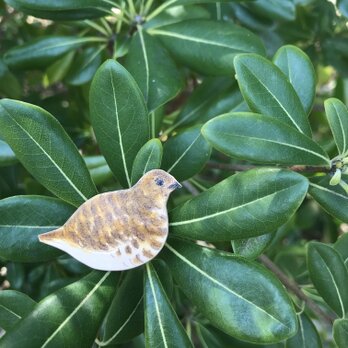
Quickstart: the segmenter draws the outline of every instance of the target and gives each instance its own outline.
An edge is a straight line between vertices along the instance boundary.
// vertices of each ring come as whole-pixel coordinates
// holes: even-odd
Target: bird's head
[[[137,184],[139,186],[144,190],[148,191],[150,195],[156,195],[160,194],[164,196],[169,196],[170,193],[176,189],[182,187],[180,183],[171,175],[165,171],[160,169],[155,169],[148,172],[141,178]]]

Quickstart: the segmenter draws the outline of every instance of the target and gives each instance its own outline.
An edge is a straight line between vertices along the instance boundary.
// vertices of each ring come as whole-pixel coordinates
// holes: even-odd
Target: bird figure
[[[98,194],[81,205],[63,226],[53,231],[41,234],[38,237],[41,242],[65,251],[79,261],[94,269],[108,271],[119,271],[134,268],[143,264],[154,258],[160,251],[164,245],[168,235],[168,217],[166,205],[170,193],[181,186],[173,176],[160,169],[155,169],[148,172],[132,187],[128,189]]]

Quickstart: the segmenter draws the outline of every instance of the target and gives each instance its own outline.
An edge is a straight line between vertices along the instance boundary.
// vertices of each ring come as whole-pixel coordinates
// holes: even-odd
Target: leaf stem
[[[162,12],[167,8],[176,2],[178,0],[169,0],[158,7],[150,14],[147,16],[146,20],[148,21],[152,19],[158,15]]]
[[[287,289],[297,296],[301,300],[305,303],[310,310],[317,315],[317,317],[321,319],[328,324],[332,325],[334,318],[329,315],[322,310],[312,299],[308,298],[295,281],[287,277],[285,273],[274,263],[264,254],[258,257],[258,260],[266,266],[270,270],[274,273]]]
[[[209,161],[207,164],[207,167],[229,171],[246,171],[252,169],[257,168],[260,166],[241,164],[222,163],[213,161]],[[295,165],[293,166],[285,167],[279,167],[291,170],[296,172],[311,173],[329,173],[331,168],[319,166],[309,166],[299,165]]]

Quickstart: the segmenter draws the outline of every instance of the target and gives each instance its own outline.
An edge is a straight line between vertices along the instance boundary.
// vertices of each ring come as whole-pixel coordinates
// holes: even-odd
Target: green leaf
[[[345,222],[348,222],[348,197],[343,188],[342,189],[339,185],[335,186],[331,186],[329,183],[329,178],[325,178],[319,182],[311,182],[309,188],[309,193],[322,207],[326,211],[333,216]]]
[[[157,347],[161,347],[165,348],[170,347],[193,347],[168,298],[151,263],[147,263],[144,283],[145,301],[145,346],[148,348]]]
[[[52,65],[49,66],[43,79],[43,83],[44,87],[47,87],[58,82],[60,82],[63,80],[71,66],[72,63],[75,55],[75,51],[70,51],[61,58],[60,59],[55,61]]]
[[[306,135],[311,136],[311,130],[306,113],[296,92],[285,75],[283,74],[281,70],[269,61],[261,56],[254,54],[241,54],[234,59],[234,63],[237,74],[237,77],[240,89],[247,103],[252,111],[271,116],[283,121]]]
[[[234,74],[233,58],[239,53],[246,52],[252,52],[262,54],[266,54],[262,43],[258,37],[249,31],[229,22],[197,19],[195,20],[188,20],[162,27],[158,29],[151,29],[149,33],[159,37],[175,58],[184,64],[206,75],[230,75]]]
[[[90,174],[92,179],[95,184],[96,185],[100,185],[102,184],[113,177],[113,173],[111,172],[110,167],[106,164],[101,166],[93,168],[90,170]]]
[[[100,324],[111,301],[116,288],[116,282],[119,276],[120,272],[101,272],[93,271],[89,275],[74,283],[51,294],[35,306],[34,310],[17,324],[13,329],[8,331],[0,340],[0,346],[16,348],[31,347],[70,347],[76,345],[76,341],[82,347],[91,347],[96,336]]]
[[[285,344],[285,348],[321,348],[322,346],[321,340],[316,328],[308,316],[304,313],[300,314],[302,315],[298,315],[299,328],[296,335],[287,340]]]
[[[249,259],[256,259],[260,255],[261,255],[271,242],[275,234],[273,233],[268,233],[260,236],[244,239],[240,239],[232,241],[232,245],[234,253]]]
[[[333,328],[333,334],[334,340],[338,347],[339,348],[346,348],[348,340],[348,319],[338,319],[334,321]]]
[[[0,141],[0,167],[4,166],[8,166],[17,163],[18,161],[14,153],[8,144],[1,140]]]
[[[126,342],[143,332],[144,326],[143,295],[143,268],[139,268],[127,272],[125,277],[116,293],[107,313],[102,328],[102,340],[98,341],[98,345],[102,347],[115,344]]]
[[[101,52],[106,46],[102,46],[97,49],[96,47],[91,47],[87,48],[79,54],[78,54],[67,75],[66,80],[68,84],[76,86],[82,85],[92,80],[93,77],[98,68],[101,64],[102,60],[102,56]]]
[[[290,300],[280,281],[263,267],[258,264],[222,251],[207,248],[203,248],[192,243],[176,240],[170,240],[165,249],[161,254],[171,269],[175,280],[188,298],[213,325],[228,334],[245,341],[259,343],[273,343],[281,341],[295,334],[297,329],[297,322],[295,313]]]
[[[277,0],[256,0],[258,1],[253,1],[248,4],[248,7],[260,15],[274,20],[293,21],[296,19],[296,7],[294,1],[290,0],[285,0],[280,2]]]
[[[337,250],[341,255],[346,266],[348,266],[348,233],[345,233],[339,237],[333,246],[334,246],[335,250]]]
[[[308,247],[307,260],[309,273],[313,283],[319,293],[325,301],[340,317],[344,316],[348,309],[348,293],[346,289],[348,282],[348,271],[340,254],[332,246],[317,242],[309,242]]]
[[[210,157],[211,152],[211,148],[200,132],[200,126],[194,126],[183,131],[172,137],[164,144],[163,151],[162,169],[163,169],[172,174],[177,180],[182,181],[191,177],[200,172]]]
[[[19,262],[40,262],[52,259],[63,253],[57,249],[50,247],[42,243],[40,243],[37,236],[39,234],[53,230],[64,224],[69,217],[73,214],[75,209],[71,206],[57,199],[43,196],[15,196],[0,200],[0,257],[4,259]]]
[[[138,84],[144,96],[149,112],[153,111],[175,97],[183,87],[183,80],[180,72],[171,57],[158,40],[158,39],[149,35],[139,26],[138,31],[133,37],[125,63],[125,66],[132,75]]]
[[[330,161],[328,156],[322,148],[309,137],[283,122],[272,117],[253,113],[232,113],[216,117],[207,123],[202,128],[202,132],[204,136],[213,147],[229,156],[254,162],[280,164],[317,165],[325,165],[330,167]]]
[[[108,163],[111,169],[123,186],[131,186],[131,171],[134,160],[139,150],[146,142],[149,138],[149,119],[143,96],[136,82],[127,70],[121,65],[113,60],[107,60],[98,70],[93,79],[90,91],[90,102],[91,120],[100,148]]]
[[[3,61],[4,60],[0,59],[0,92],[6,96],[10,98],[12,98],[17,99],[21,97],[22,90],[18,80],[17,79],[10,71],[7,66]],[[1,150],[0,153],[1,155]]]
[[[163,150],[161,141],[158,139],[151,139],[140,149],[134,160],[132,171],[132,179],[131,181],[133,186],[146,172],[147,172],[153,169],[157,169],[161,167],[162,156]]]
[[[201,115],[205,112],[206,108],[215,101],[217,95],[219,95],[225,91],[229,91],[234,81],[230,78],[223,77],[213,78],[209,77],[204,79],[202,84],[198,86],[188,98],[184,106],[176,119],[174,124],[173,129],[179,126],[185,126],[191,124],[200,119]]]
[[[196,6],[192,5],[188,6],[176,5],[173,7],[171,7],[162,12],[151,20],[146,22],[143,26],[145,29],[156,28],[167,25],[172,24],[186,20],[199,19],[199,18],[204,19],[210,19],[210,14],[208,10],[200,6]]]
[[[88,43],[96,42],[100,42],[104,39],[92,37],[55,36],[48,36],[46,37],[41,37],[25,44],[13,48],[6,52],[4,56],[4,61],[10,68],[21,69],[36,69],[34,68],[43,69],[68,52]]]
[[[295,90],[299,98],[306,113],[309,114],[313,104],[315,96],[316,80],[314,67],[309,58],[303,51],[295,46],[287,45],[280,48],[276,53],[273,59],[273,63],[287,76],[290,83]]]
[[[170,211],[170,221],[171,233],[188,238],[211,241],[224,241],[252,237],[264,234],[276,229],[287,221],[295,212],[303,201],[308,189],[308,182],[306,178],[296,173],[284,170],[263,168],[265,169],[256,169],[234,175],[222,181],[199,195]]]
[[[44,186],[58,197],[76,206],[80,205],[89,198],[97,194],[95,186],[91,179],[86,166],[76,147],[57,120],[48,112],[36,106],[22,102],[5,99],[0,100],[0,136],[9,144],[19,160],[34,177]]]
[[[339,152],[342,155],[348,155],[348,111],[346,106],[339,100],[335,98],[329,98],[324,102],[327,118]]]
[[[96,0],[84,0],[82,1],[70,0],[50,1],[42,0],[5,0],[6,2],[17,10],[36,17],[57,20],[78,20],[105,16],[113,6],[112,2]]]
[[[30,313],[36,304],[37,303],[25,294],[14,290],[2,290],[0,293],[0,327],[6,331],[10,329],[24,317]]]

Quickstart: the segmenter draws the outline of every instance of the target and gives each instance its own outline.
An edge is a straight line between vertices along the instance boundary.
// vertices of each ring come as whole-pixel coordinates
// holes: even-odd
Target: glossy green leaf
[[[338,319],[334,321],[333,328],[333,336],[338,348],[346,348],[348,340],[348,319]]]
[[[326,211],[333,216],[345,222],[348,222],[348,197],[343,188],[342,189],[339,185],[335,186],[331,186],[329,183],[329,178],[325,178],[319,182],[311,182],[309,188],[309,193],[322,207]]]
[[[163,145],[163,153],[162,168],[173,175],[179,181],[185,180],[200,172],[210,157],[211,152],[211,148],[207,141],[205,140],[200,131],[200,126],[195,126],[184,130],[171,138]]]
[[[313,104],[315,96],[316,80],[314,67],[308,56],[300,49],[295,46],[287,45],[280,48],[276,53],[273,59],[273,63],[280,68],[281,71],[287,76],[289,81],[295,90],[299,98],[306,113],[309,114]]]
[[[93,79],[90,91],[90,102],[91,120],[100,148],[108,163],[111,169],[123,186],[131,186],[131,171],[134,160],[139,150],[146,142],[149,138],[149,119],[142,93],[130,73],[121,65],[113,60],[107,60],[98,70]]]
[[[9,144],[19,160],[38,181],[58,197],[76,206],[78,206],[97,193],[95,186],[92,181],[84,162],[77,149],[63,128],[51,114],[44,110],[36,106],[22,102],[5,99],[0,100],[0,136]]]
[[[133,186],[146,172],[147,172],[153,169],[161,168],[162,154],[163,152],[161,140],[157,139],[151,139],[140,149],[134,160],[132,171],[132,176],[131,174],[132,179],[131,181]]]
[[[344,233],[344,234],[340,236],[337,240],[334,245],[334,247],[341,255],[346,266],[348,266],[348,233]]]
[[[336,145],[340,154],[344,155],[348,155],[348,111],[346,106],[339,100],[335,98],[328,98],[324,104],[327,117],[333,135],[335,140]]]
[[[169,300],[151,263],[147,263],[144,284],[145,308],[145,347],[149,348],[156,347],[161,347],[165,348],[170,347],[193,347]]]
[[[98,68],[101,64],[102,60],[102,55],[101,51],[106,46],[101,46],[100,48],[92,47],[87,48],[79,54],[78,54],[67,75],[66,80],[70,85],[78,86],[86,83],[92,80],[93,77]]]
[[[259,163],[289,164],[308,165],[325,165],[330,167],[330,161],[328,156],[322,148],[309,137],[283,122],[272,117],[253,113],[230,113],[214,118],[202,127],[202,132],[204,136],[213,147],[230,156]]]
[[[57,20],[78,20],[105,16],[113,6],[111,1],[89,0],[61,0],[57,1],[35,0],[5,0],[6,2],[17,10],[36,17]]]
[[[285,346],[287,348],[321,348],[322,346],[321,340],[316,328],[310,318],[304,313],[300,314],[302,315],[298,315],[299,328],[295,336],[292,337],[286,341]]]
[[[257,0],[249,3],[248,7],[257,13],[261,15],[275,20],[294,21],[296,17],[296,7],[294,1],[290,0],[285,0],[281,1],[275,0]]]
[[[279,280],[263,267],[258,264],[222,251],[201,247],[192,243],[176,240],[170,240],[165,249],[161,254],[171,269],[175,280],[188,298],[212,324],[226,333],[243,340],[258,343],[273,343],[281,341],[295,334],[297,329],[297,322],[295,312],[287,294]]]
[[[306,113],[294,88],[290,83],[288,79],[279,68],[263,57],[255,54],[242,54],[237,56],[234,61],[238,82],[242,93],[251,110],[256,112],[274,117],[288,124],[306,135],[311,136],[311,130]]]
[[[10,329],[20,320],[31,312],[36,303],[35,301],[25,294],[14,290],[2,290],[0,293],[0,327],[6,331]]]
[[[261,255],[271,242],[274,236],[274,233],[268,233],[263,235],[255,237],[244,239],[239,239],[232,241],[232,245],[234,253],[241,256],[245,257],[249,259],[254,259]]]
[[[188,238],[211,241],[224,241],[252,237],[264,234],[276,229],[287,221],[295,212],[303,201],[308,189],[308,182],[306,178],[296,173],[284,170],[263,168],[265,169],[256,169],[234,175],[224,180],[192,199],[180,205],[170,212],[170,221],[171,233]]]
[[[226,91],[229,91],[233,84],[233,79],[224,77],[213,78],[209,77],[204,79],[202,84],[196,88],[188,98],[184,106],[175,121],[173,128],[189,125],[198,120],[205,111],[208,106],[213,103],[217,96]]]
[[[94,156],[84,156],[83,158],[86,164],[88,169],[90,170],[94,168],[97,168],[102,166],[107,165],[107,163],[105,159],[102,155],[96,155]]]
[[[74,212],[74,207],[57,199],[43,196],[28,196],[15,196],[0,200],[0,257],[4,259],[19,262],[40,262],[52,259],[61,254],[59,250],[40,243],[37,236],[42,233],[55,229],[63,225],[66,221]]]
[[[96,185],[100,185],[104,183],[106,181],[112,178],[113,178],[113,174],[110,169],[110,168],[107,164],[97,167],[96,167],[90,170],[90,174],[92,179],[95,184]]]
[[[163,104],[174,98],[179,92],[183,86],[183,80],[180,72],[177,68],[175,63],[167,51],[156,38],[151,36],[145,32],[139,27],[137,34],[133,36],[125,62],[125,66],[135,79],[141,90],[148,108],[149,112],[153,111]]]
[[[43,81],[44,86],[47,87],[51,85],[62,81],[66,75],[74,59],[75,53],[74,51],[67,52],[64,56],[57,60],[51,65],[47,68],[46,73],[44,76]]]
[[[310,242],[308,245],[308,249],[307,260],[309,273],[314,285],[327,304],[342,318],[348,310],[348,293],[346,290],[348,282],[348,271],[340,254],[332,247],[326,244],[315,242]]]
[[[234,72],[233,59],[238,53],[249,52],[265,54],[263,45],[259,38],[247,30],[230,23],[219,21],[197,19],[184,21],[159,28],[150,30],[151,34],[158,36],[174,57],[184,64],[206,75],[232,75]]]
[[[143,268],[138,268],[127,272],[124,279],[119,287],[106,315],[102,328],[102,339],[98,341],[98,345],[102,347],[119,343],[126,342],[143,332],[144,326],[143,295]]]
[[[16,157],[14,153],[10,147],[7,143],[1,140],[0,141],[0,167],[2,166],[6,166],[14,164],[18,162]]]
[[[16,348],[31,347],[70,347],[76,345],[76,341],[82,347],[91,347],[96,336],[100,324],[111,301],[116,288],[116,283],[120,273],[118,272],[100,272],[94,271],[77,282],[76,282],[51,294],[35,306],[34,310],[17,324],[13,329],[8,331],[0,340],[0,346]]]
[[[16,99],[20,98],[22,92],[21,90],[21,86],[19,82],[15,76],[10,72],[7,66],[3,61],[4,60],[0,59],[0,93],[6,96],[7,97]],[[1,150],[0,153],[1,155]]]
[[[15,47],[6,52],[4,56],[4,61],[10,68],[21,69],[27,69],[36,68],[41,69],[49,65],[66,53],[88,43],[99,42],[103,40],[101,38],[91,37],[56,36],[49,36],[45,37],[41,37],[30,42],[28,42],[20,46]]]
[[[200,6],[190,5],[191,6],[175,5],[175,6],[168,8],[152,19],[143,24],[144,29],[156,28],[167,25],[179,22],[190,19],[190,20],[195,19],[210,19],[210,14],[208,10]]]

